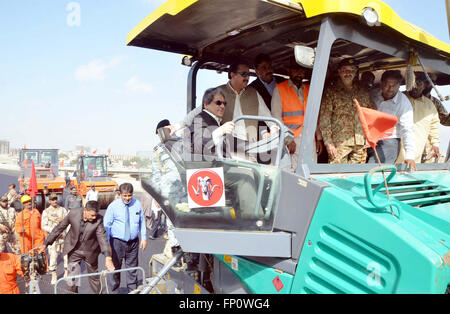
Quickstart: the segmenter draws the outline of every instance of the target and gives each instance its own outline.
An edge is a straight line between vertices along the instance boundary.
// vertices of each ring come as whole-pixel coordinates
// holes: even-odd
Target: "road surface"
[[[150,277],[149,262],[153,254],[157,254],[162,252],[166,241],[162,235],[160,237],[154,240],[147,240],[147,247],[145,251],[139,250],[139,266],[145,270],[146,278]],[[2,195],[7,193],[9,184],[14,183],[18,187],[17,177],[18,179],[19,172],[14,170],[0,169],[0,194]],[[40,292],[44,294],[54,294],[54,285],[50,285],[51,277],[50,273],[40,277],[39,284]],[[134,195],[137,199],[141,198],[143,192],[138,181],[131,178],[122,177],[124,178],[118,178],[118,183],[128,182],[132,183],[136,191]],[[92,293],[89,287],[87,278],[81,279],[81,286],[79,289],[79,293],[86,294]],[[57,269],[58,279],[62,277],[64,273],[63,259],[60,257],[58,261],[58,265]],[[119,291],[121,293],[127,293],[126,286],[125,273],[122,273],[121,287]],[[64,281],[58,285],[58,293],[63,294],[71,293],[64,289],[67,287]],[[99,271],[106,269],[104,266],[105,265],[104,256],[100,253],[99,260]],[[22,293],[26,293],[26,290],[23,278],[19,277],[18,282]],[[104,286],[103,293],[107,293],[106,287]],[[82,273],[85,273],[85,267],[82,267]],[[141,280],[140,272],[138,272],[138,278]],[[104,214],[105,210],[103,210],[99,213]]]

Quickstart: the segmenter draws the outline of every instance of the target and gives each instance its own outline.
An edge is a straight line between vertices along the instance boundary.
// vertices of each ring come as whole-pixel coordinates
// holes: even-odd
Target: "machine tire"
[[[35,197],[35,203],[36,209],[38,209],[41,213],[45,208],[45,206],[47,202],[46,197],[42,194],[37,194]]]
[[[112,192],[100,192],[98,198],[98,202],[100,206],[100,209],[106,209],[110,203],[114,201],[114,196],[116,195]]]

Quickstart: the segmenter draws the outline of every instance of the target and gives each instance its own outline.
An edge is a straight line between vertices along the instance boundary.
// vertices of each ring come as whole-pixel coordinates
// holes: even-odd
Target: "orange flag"
[[[30,197],[35,197],[38,192],[37,181],[36,177],[35,166],[33,161],[31,161],[32,165],[30,182],[28,189]]]
[[[398,117],[393,115],[369,108],[361,107],[356,99],[354,99],[355,104],[362,127],[363,131],[370,146],[371,146],[374,150],[379,140],[388,138],[393,132],[394,128],[398,121]]]

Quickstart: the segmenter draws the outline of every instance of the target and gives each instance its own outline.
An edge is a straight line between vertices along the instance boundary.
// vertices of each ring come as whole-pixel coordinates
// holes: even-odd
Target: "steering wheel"
[[[277,156],[275,162],[275,166],[279,165],[281,160],[283,147],[289,142],[293,140],[293,132],[277,119],[271,117],[259,116],[254,116],[244,115],[236,118],[232,120],[233,124],[240,120],[244,120],[265,121],[276,123],[280,128],[278,134],[271,134],[268,138],[262,139],[256,142],[249,144],[245,151],[247,153],[260,153],[267,152],[275,148],[275,143],[277,143],[278,150],[277,151]],[[222,135],[219,142],[216,146],[216,154],[219,159],[224,159],[223,154],[223,139],[225,135]]]

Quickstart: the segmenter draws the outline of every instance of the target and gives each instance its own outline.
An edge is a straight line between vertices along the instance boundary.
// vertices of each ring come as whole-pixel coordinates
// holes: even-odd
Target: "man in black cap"
[[[352,58],[346,58],[341,61],[338,66],[338,81],[333,85],[329,86],[324,90],[319,118],[319,123],[325,146],[327,150],[330,163],[365,163],[366,159],[366,141],[353,99],[357,99],[361,107],[374,108],[373,104],[367,91],[357,83],[358,64],[356,60]]]
[[[156,130],[156,135],[158,131],[158,129],[159,129],[163,127],[170,126],[170,121],[168,119],[164,119],[160,121],[157,125]]]
[[[78,208],[82,207],[82,199],[81,195],[78,195],[77,188],[74,186],[73,185],[70,189],[70,194],[66,199],[64,206],[67,210],[70,210],[74,208]]]

